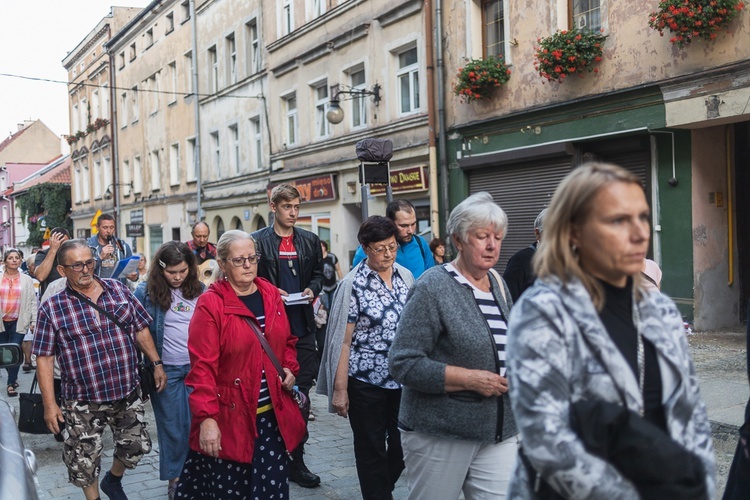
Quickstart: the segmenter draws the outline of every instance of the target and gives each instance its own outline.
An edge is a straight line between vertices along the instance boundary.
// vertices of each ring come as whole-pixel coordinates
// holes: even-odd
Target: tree
[[[17,204],[20,210],[20,216],[26,223],[30,234],[26,246],[41,246],[44,234],[42,227],[42,218],[47,228],[64,227],[72,234],[73,226],[70,216],[71,204],[71,193],[69,184],[51,183],[44,183],[33,186],[17,198]]]

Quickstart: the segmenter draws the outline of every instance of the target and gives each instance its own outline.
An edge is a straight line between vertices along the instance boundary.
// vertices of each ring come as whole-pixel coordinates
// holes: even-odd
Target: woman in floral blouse
[[[368,257],[354,268],[340,283],[333,298],[328,324],[327,340],[318,381],[318,391],[329,396],[329,410],[349,419],[354,438],[354,450],[361,491],[364,499],[389,499],[404,466],[397,419],[400,405],[401,386],[391,377],[388,366],[388,355],[413,277],[407,269],[395,263],[398,246],[396,240],[397,228],[394,222],[385,217],[374,216],[367,219],[359,229],[358,240]]]

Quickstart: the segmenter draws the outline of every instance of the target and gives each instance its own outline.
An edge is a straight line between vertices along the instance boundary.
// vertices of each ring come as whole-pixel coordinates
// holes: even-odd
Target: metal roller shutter
[[[479,169],[469,171],[469,190],[471,194],[482,191],[488,191],[495,201],[508,215],[508,227],[496,268],[499,272],[503,272],[508,261],[516,252],[528,246],[534,242],[533,224],[539,212],[548,206],[556,188],[561,181],[571,170],[571,157],[545,160],[544,163],[528,163]]]

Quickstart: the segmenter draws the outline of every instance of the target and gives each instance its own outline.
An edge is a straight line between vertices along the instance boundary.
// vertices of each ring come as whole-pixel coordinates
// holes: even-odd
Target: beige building
[[[197,177],[193,168],[195,147],[194,96],[191,83],[192,53],[192,34],[188,2],[172,1],[152,2],[107,42],[106,49],[113,60],[116,88],[113,98],[113,123],[116,133],[118,176],[114,182],[120,187],[117,202],[120,218],[118,225],[122,234],[130,237],[135,251],[143,252],[149,258],[164,241],[190,239],[191,214],[196,210]]]
[[[103,45],[141,10],[136,8],[112,7],[110,13],[61,61],[68,72],[70,131],[66,139],[71,148],[71,176],[72,180],[71,195],[75,237],[90,237],[90,222],[96,210],[100,209],[104,212],[112,212],[115,207],[112,201],[112,193],[117,193],[115,166],[115,156],[113,150],[113,129],[111,123],[111,91],[113,83],[109,57]]]

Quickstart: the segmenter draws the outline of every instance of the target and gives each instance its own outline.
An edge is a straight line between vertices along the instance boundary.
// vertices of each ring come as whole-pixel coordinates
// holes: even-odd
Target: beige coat
[[[38,308],[33,279],[24,273],[20,273],[21,281],[21,287],[20,308],[16,331],[19,334],[25,334],[31,324],[35,324],[37,315]],[[4,324],[0,320],[0,332],[4,332]],[[4,272],[0,272],[0,283],[4,276]]]

